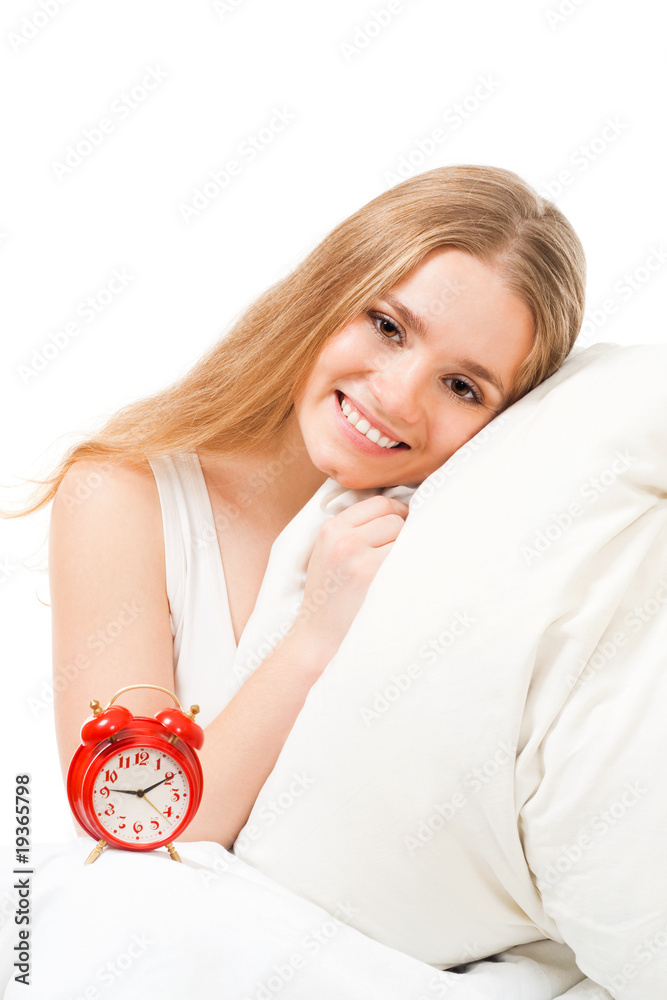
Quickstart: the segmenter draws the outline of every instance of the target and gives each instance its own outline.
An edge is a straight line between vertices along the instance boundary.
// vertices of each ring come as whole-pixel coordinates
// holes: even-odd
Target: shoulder
[[[85,511],[118,516],[139,517],[159,508],[159,498],[156,481],[149,463],[146,459],[138,461],[113,461],[89,458],[75,461],[65,474],[58,488],[54,501],[54,509],[70,516],[83,515]]]
[[[66,472],[59,486],[57,497],[66,506],[79,506],[85,501],[96,498],[100,503],[112,496],[117,499],[126,494],[131,494],[135,497],[157,495],[157,490],[151,466],[146,459],[134,461],[85,458],[75,461]]]
[[[52,545],[61,539],[69,545],[76,545],[79,549],[87,547],[117,549],[119,556],[133,549],[145,559],[152,556],[153,568],[164,564],[164,546],[160,502],[156,482],[149,462],[145,460],[134,462],[86,458],[74,462],[64,475],[53,501],[50,530]]]

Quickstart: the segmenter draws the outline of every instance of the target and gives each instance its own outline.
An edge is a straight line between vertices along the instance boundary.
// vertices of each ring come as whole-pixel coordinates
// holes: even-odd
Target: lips
[[[345,400],[364,418],[383,435],[393,441],[399,440],[399,443],[393,450],[404,449],[409,449],[410,447],[406,442],[400,441],[397,434],[388,427],[374,417],[370,412],[365,410],[356,400],[339,390],[335,391],[340,405]]]

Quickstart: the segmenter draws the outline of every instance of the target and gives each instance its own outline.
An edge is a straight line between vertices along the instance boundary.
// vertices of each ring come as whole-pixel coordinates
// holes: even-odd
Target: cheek
[[[355,321],[346,326],[327,342],[321,354],[321,358],[326,364],[337,366],[347,363],[363,349],[363,328],[359,329],[359,323]]]
[[[294,395],[294,401],[296,412],[300,415],[304,410],[309,411],[319,403],[324,395],[328,395],[336,378],[336,368],[335,359],[326,348],[318,358],[305,383]]]
[[[319,355],[309,381],[312,385],[316,384],[320,388],[339,379],[363,369],[371,353],[363,324],[355,321],[328,340]]]
[[[462,414],[457,413],[459,408],[455,403],[442,416],[432,437],[432,444],[431,451],[435,460],[442,464],[478,433],[489,420],[484,417],[471,418],[467,411]]]

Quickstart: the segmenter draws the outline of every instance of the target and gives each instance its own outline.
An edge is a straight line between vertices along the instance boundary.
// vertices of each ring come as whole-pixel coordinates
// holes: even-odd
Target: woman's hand
[[[405,522],[409,509],[407,503],[379,494],[360,501],[329,519],[320,530],[308,566],[303,601],[293,628],[311,633],[319,649],[327,649],[330,659],[335,654],[364,600],[371,582],[389,553]]]

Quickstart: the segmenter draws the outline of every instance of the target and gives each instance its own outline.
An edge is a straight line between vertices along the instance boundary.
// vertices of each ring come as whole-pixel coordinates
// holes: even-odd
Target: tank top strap
[[[182,455],[157,455],[148,459],[156,481],[161,507],[165,554],[166,584],[173,638],[182,633],[185,582],[188,562],[185,541],[189,536],[189,530],[192,517],[192,477],[189,460],[192,456]]]
[[[236,648],[213,514],[199,458],[195,452],[153,456],[147,458],[155,478],[161,506],[164,538],[166,585],[174,647],[174,664],[176,692],[180,700],[201,703],[204,718],[221,710],[229,697],[228,678]]]

